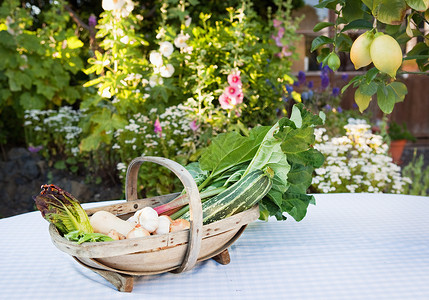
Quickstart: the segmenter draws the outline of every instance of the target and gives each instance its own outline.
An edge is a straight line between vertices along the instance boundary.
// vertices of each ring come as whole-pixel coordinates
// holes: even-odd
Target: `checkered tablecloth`
[[[249,225],[241,237],[230,248],[231,264],[221,266],[211,259],[200,263],[190,271],[180,274],[167,273],[158,275],[135,278],[133,293],[120,293],[110,283],[97,274],[75,262],[71,257],[57,249],[52,243],[48,231],[48,224],[37,211],[0,220],[0,299],[7,299],[187,299],[399,299],[429,299],[429,197],[379,194],[316,194],[316,206],[311,206],[304,221],[296,222],[291,218],[283,222],[272,220],[265,222],[258,221]]]

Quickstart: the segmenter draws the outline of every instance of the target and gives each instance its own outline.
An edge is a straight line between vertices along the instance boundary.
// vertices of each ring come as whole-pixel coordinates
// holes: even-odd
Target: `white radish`
[[[128,233],[126,237],[128,239],[137,238],[141,237],[150,236],[150,233],[139,225],[138,225]]]
[[[136,212],[137,217],[138,215],[139,224],[150,233],[154,232],[158,228],[159,222],[158,218],[158,214],[153,208],[149,207],[146,207]]]
[[[112,229],[125,236],[135,227],[131,223],[121,219],[113,214],[109,212],[105,211],[98,211],[90,217],[90,222],[95,232],[101,233],[107,235]]]
[[[170,232],[170,225],[172,221],[172,220],[169,216],[163,215],[161,216],[159,216],[159,223],[158,227],[155,231],[154,234],[158,235],[161,234],[166,234]]]

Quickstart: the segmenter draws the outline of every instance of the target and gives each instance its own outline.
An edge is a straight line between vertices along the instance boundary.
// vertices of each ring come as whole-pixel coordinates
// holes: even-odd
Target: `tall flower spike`
[[[154,132],[159,135],[160,138],[162,135],[162,128],[160,123],[159,118],[157,118],[154,124]]]

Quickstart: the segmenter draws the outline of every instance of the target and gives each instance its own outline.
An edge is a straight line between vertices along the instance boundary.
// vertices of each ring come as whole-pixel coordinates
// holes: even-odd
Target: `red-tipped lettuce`
[[[90,223],[88,216],[77,199],[67,192],[56,186],[51,184],[52,185],[43,185],[40,194],[37,196],[33,197],[37,207],[40,211],[43,217],[49,222],[55,225],[60,232],[65,235],[71,232],[76,231],[84,234],[93,233],[93,229]]]

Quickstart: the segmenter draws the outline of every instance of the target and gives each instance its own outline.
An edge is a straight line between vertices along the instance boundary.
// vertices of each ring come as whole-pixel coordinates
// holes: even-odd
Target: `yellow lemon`
[[[352,45],[350,53],[350,58],[356,69],[369,65],[372,61],[370,54],[370,46],[374,38],[373,32],[367,31],[359,36]]]
[[[396,77],[396,73],[402,63],[402,59],[403,57],[401,48],[396,40],[392,37],[385,34],[381,34],[376,36],[371,44],[370,49],[370,55],[375,67],[382,72],[386,73],[390,76],[394,78]]]

